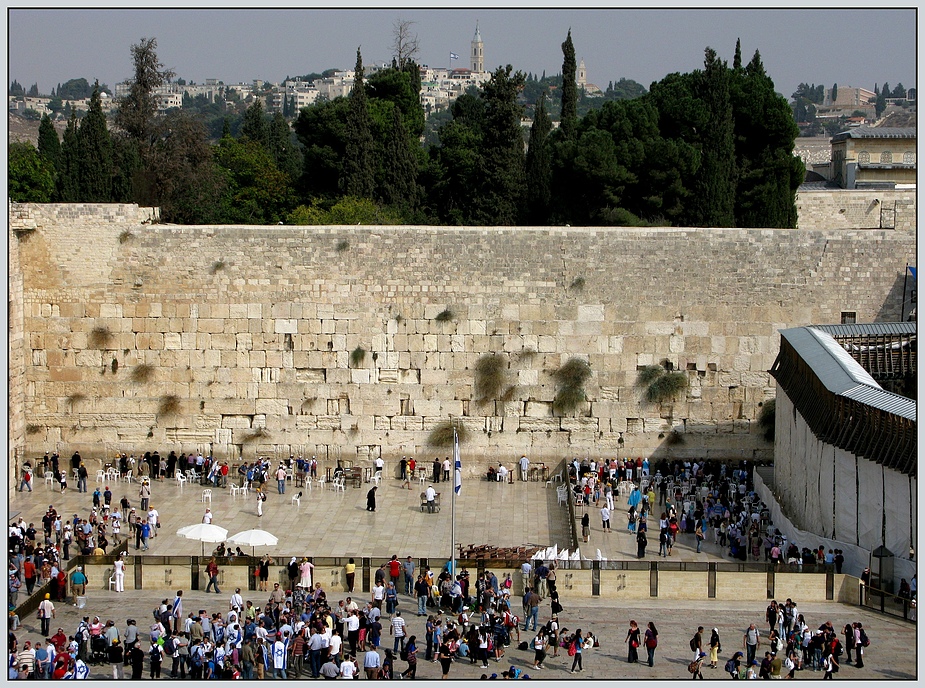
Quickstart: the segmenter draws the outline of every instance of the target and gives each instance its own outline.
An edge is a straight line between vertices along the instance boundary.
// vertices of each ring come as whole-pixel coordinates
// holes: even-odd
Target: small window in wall
[[[859,151],[857,158],[858,164],[868,164],[870,161],[870,153],[867,151]]]
[[[915,164],[916,160],[916,155],[914,151],[905,151],[903,154],[903,164]]]
[[[883,151],[880,155],[880,163],[885,164],[892,163],[892,155],[891,151]]]
[[[841,312],[841,324],[856,324],[856,312]]]

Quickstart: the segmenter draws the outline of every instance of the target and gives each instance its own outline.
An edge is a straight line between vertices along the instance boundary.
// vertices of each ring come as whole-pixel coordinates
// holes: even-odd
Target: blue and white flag
[[[462,481],[461,476],[461,463],[458,436],[454,428],[454,447],[455,477],[454,490],[456,495],[461,494],[461,485]]]
[[[450,59],[453,60],[458,60],[459,58],[460,57],[456,54],[452,52],[450,54]]]

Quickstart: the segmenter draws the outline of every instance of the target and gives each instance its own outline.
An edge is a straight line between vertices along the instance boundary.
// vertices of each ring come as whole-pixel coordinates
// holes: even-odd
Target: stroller
[[[95,665],[108,661],[107,647],[105,638],[101,636],[93,636],[90,641],[90,662]]]

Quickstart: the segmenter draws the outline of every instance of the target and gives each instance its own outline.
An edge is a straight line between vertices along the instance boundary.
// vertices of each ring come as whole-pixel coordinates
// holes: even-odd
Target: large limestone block
[[[603,304],[587,304],[585,305],[579,305],[577,311],[577,320],[580,322],[603,322],[604,320],[605,308]]]

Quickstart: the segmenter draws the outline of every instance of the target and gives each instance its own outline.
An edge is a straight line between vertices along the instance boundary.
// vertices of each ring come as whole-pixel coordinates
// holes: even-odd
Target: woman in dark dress
[[[376,508],[376,495],[377,487],[373,486],[367,493],[367,501],[366,510],[375,512]]]
[[[628,663],[638,663],[638,648],[640,644],[640,630],[636,621],[631,619],[628,632],[624,642],[628,645]]]

